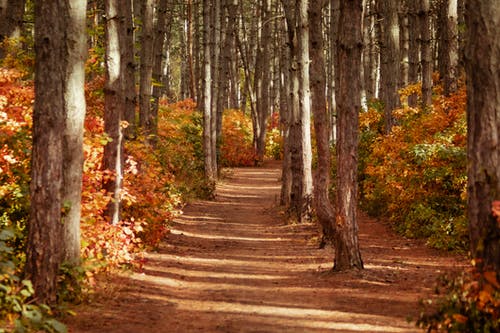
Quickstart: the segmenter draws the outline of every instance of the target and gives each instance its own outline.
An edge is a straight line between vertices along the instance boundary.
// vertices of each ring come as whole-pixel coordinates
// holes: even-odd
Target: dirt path
[[[438,275],[461,264],[458,257],[444,255],[426,248],[419,242],[406,240],[396,236],[380,223],[364,217],[360,220],[360,241],[366,269],[360,272],[329,273],[332,263],[332,249],[318,250],[314,225],[284,225],[275,208],[279,191],[279,171],[271,165],[267,167],[235,169],[218,188],[216,202],[201,201],[192,203],[185,210],[183,216],[175,221],[171,233],[158,252],[146,254],[148,261],[143,272],[117,278],[109,287],[108,291],[96,299],[93,304],[80,308],[80,314],[69,322],[70,332],[337,332],[419,332],[406,318],[418,315],[418,299],[429,294]]]

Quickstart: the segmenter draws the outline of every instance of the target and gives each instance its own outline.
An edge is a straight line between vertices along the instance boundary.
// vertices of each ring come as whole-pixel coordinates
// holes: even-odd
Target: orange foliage
[[[397,122],[388,136],[383,133],[382,113],[378,109],[373,107],[360,115],[361,141],[360,159],[363,171],[361,189],[363,205],[373,215],[384,215],[392,221],[402,233],[410,237],[430,237],[430,242],[433,246],[448,248],[465,248],[467,231],[464,216],[466,188],[465,155],[465,139],[466,131],[465,110],[466,100],[465,85],[450,97],[436,95],[433,106],[426,109],[405,106],[392,112]],[[408,95],[419,91],[419,86],[415,85],[402,90],[402,100],[405,101]]]
[[[222,165],[227,167],[246,166],[251,166],[255,164],[256,158],[255,151],[253,145],[252,126],[251,119],[239,110],[226,110],[223,117],[222,134],[220,152],[221,150],[221,161]]]

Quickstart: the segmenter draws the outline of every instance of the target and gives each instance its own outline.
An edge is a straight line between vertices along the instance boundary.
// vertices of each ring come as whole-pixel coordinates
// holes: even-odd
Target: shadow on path
[[[360,222],[360,241],[366,270],[346,273],[331,273],[332,261],[332,249],[317,249],[316,227],[312,224],[296,225],[285,225],[276,208],[280,187],[278,169],[271,165],[267,167],[234,169],[218,187],[216,201],[197,201],[186,207],[183,215],[174,221],[171,232],[157,252],[148,253],[144,272],[116,278],[110,286],[109,295],[103,295],[70,322],[70,332],[419,332],[407,319],[418,315],[418,300],[429,294],[439,274],[459,266],[460,258],[441,254],[426,248],[419,242],[404,239],[393,234],[382,224],[362,216]]]

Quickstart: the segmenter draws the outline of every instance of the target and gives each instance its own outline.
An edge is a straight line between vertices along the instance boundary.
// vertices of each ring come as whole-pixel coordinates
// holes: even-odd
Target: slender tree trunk
[[[372,100],[376,95],[376,80],[377,64],[375,60],[377,52],[375,48],[376,43],[375,26],[375,16],[376,12],[374,9],[374,4],[373,0],[368,0],[366,4],[364,18],[364,31],[363,38],[364,42],[363,59],[363,64],[364,68],[363,72],[364,76],[364,86],[366,101]]]
[[[408,23],[409,29],[408,33],[409,39],[408,64],[409,64],[408,75],[408,83],[411,85],[418,83],[419,55],[419,42],[418,44],[419,37],[417,5],[415,1],[411,0],[407,0],[408,12]],[[408,105],[414,108],[417,104],[417,94],[413,94],[408,97]]]
[[[105,4],[106,20],[106,73],[105,96],[104,125],[104,129],[111,141],[107,142],[104,148],[103,159],[103,169],[108,170],[113,173],[111,177],[107,178],[104,182],[103,187],[111,196],[111,200],[106,209],[105,214],[110,224],[115,225],[119,223],[120,219],[121,193],[123,178],[123,132],[120,124],[121,124],[126,103],[126,97],[123,90],[124,82],[124,77],[121,76],[121,65],[123,61],[121,58],[121,46],[120,42],[126,33],[123,17],[120,14],[120,5],[118,0],[107,0]]]
[[[141,60],[140,73],[139,114],[140,122],[140,126],[147,136],[155,133],[154,127],[155,129],[156,122],[151,111],[152,83],[153,53],[153,30],[154,8],[154,0],[143,0],[142,5],[142,20],[141,43],[140,62]]]
[[[27,251],[25,272],[26,278],[32,280],[36,300],[41,303],[52,304],[56,302],[56,289],[57,275],[61,262],[66,259],[75,264],[79,259],[79,233],[79,220],[83,151],[81,144],[83,129],[83,118],[85,107],[84,92],[84,63],[86,42],[85,31],[86,2],[69,0],[48,2],[40,1],[35,2],[35,100],[33,120],[33,143],[31,171],[31,208],[28,229]],[[76,169],[68,170],[71,166]]]
[[[207,181],[213,183],[217,177],[217,171],[216,167],[213,163],[214,160],[212,146],[212,115],[213,117],[212,107],[211,80],[212,82],[211,63],[210,32],[210,15],[211,6],[209,0],[203,0],[203,46],[204,50],[203,59],[203,85],[202,108],[204,117],[203,126],[203,136],[205,175]]]
[[[431,36],[430,23],[430,0],[422,0],[419,7],[418,16],[420,31],[420,41],[422,80],[422,104],[425,108],[432,104],[432,72],[433,68],[432,61]]]
[[[63,220],[63,239],[64,245],[63,260],[74,265],[80,264],[80,235],[81,201],[83,165],[84,158],[83,147],[83,134],[86,105],[84,90],[85,76],[85,62],[87,55],[86,22],[86,3],[71,0],[67,10],[69,19],[67,25],[67,67],[65,71],[64,89],[65,105],[65,128],[63,140],[63,180],[62,197],[64,209]]]
[[[257,107],[253,116],[254,140],[254,145],[257,157],[257,163],[259,164],[263,162],[265,151],[265,143],[267,122],[270,112],[269,93],[271,80],[270,65],[270,52],[269,47],[271,44],[271,23],[270,19],[271,9],[271,4],[270,0],[261,0],[260,10],[261,14],[261,22],[260,20],[261,30],[260,37],[258,40],[258,48],[255,60],[254,89],[256,93],[256,103]]]
[[[231,33],[230,45],[230,49],[232,53],[230,64],[230,109],[237,109],[241,107],[241,94],[239,66],[238,65],[240,61],[238,54],[236,33],[238,33],[237,6],[237,1],[233,0],[234,2],[230,8],[230,12],[229,23],[231,27],[230,33]]]
[[[408,7],[405,1],[399,1],[397,5],[399,28],[399,36],[400,38],[399,43],[400,55],[399,53],[400,65],[400,72],[398,85],[398,89],[404,87],[408,86],[409,70],[409,31],[410,27],[409,26]]]
[[[316,135],[316,142],[318,159],[314,187],[314,205],[317,217],[323,232],[323,239],[333,240],[333,227],[335,218],[334,209],[329,199],[328,190],[329,190],[331,166],[330,159],[329,132],[325,89],[326,87],[326,79],[322,22],[322,12],[323,8],[326,4],[326,0],[310,2],[309,6],[310,48],[311,65],[310,71],[312,94],[312,107],[314,118],[314,127]]]
[[[159,0],[156,12],[157,19],[155,27],[154,43],[153,47],[154,53],[153,51],[154,59],[152,73],[153,88],[152,93],[151,118],[152,117],[156,123],[153,129],[155,136],[157,129],[157,122],[159,109],[159,105],[163,90],[162,84],[164,51],[166,42],[167,32],[170,28],[171,18],[170,11],[168,11],[168,0]]]
[[[331,20],[329,30],[330,36],[330,49],[332,64],[330,83],[331,87],[331,96],[329,96],[329,100],[331,104],[330,109],[331,141],[336,142],[337,138],[337,113],[336,90],[338,86],[338,82],[336,73],[336,69],[338,56],[337,51],[338,27],[338,23],[340,19],[340,0],[330,0],[331,5],[330,10]]]
[[[299,87],[299,96],[300,118],[301,133],[300,137],[301,147],[301,178],[300,221],[309,221],[312,217],[312,203],[313,191],[312,168],[311,125],[311,100],[309,71],[310,67],[309,50],[309,32],[308,9],[308,0],[297,0],[296,8],[297,12],[298,40]]]
[[[197,93],[196,98],[197,104],[200,105],[203,98],[203,51],[203,46],[201,42],[203,35],[203,30],[200,29],[202,25],[203,17],[203,2],[198,0],[193,3],[194,20],[193,51],[193,56],[195,76],[196,92]]]
[[[360,74],[362,47],[362,38],[361,34],[362,28],[362,1],[341,1],[340,10],[337,71],[339,86],[336,94],[338,114],[337,169],[337,189],[335,231],[335,253],[334,270],[341,271],[355,268],[360,269],[364,267],[359,250],[358,239],[357,210],[357,157],[358,135],[358,122],[360,107],[361,80]]]
[[[134,39],[134,29],[133,22],[132,1],[130,0],[121,1],[118,8],[122,17],[120,24],[124,26],[123,28],[124,32],[120,34],[121,58],[120,74],[123,79],[123,87],[125,99],[125,103],[123,111],[123,119],[128,122],[128,127],[123,131],[127,139],[132,139],[136,134],[136,110],[137,98],[135,73],[136,71]]]
[[[441,43],[440,61],[441,65],[439,66],[442,71],[441,76],[444,88],[444,94],[447,96],[457,90],[458,70],[458,5],[457,0],[442,0],[441,4],[442,8],[440,10],[442,17],[442,27],[443,31]]]
[[[378,11],[381,22],[380,59],[380,99],[384,106],[385,132],[389,134],[394,124],[394,119],[391,112],[399,106],[399,97],[398,92],[400,72],[400,64],[399,31],[397,7],[398,0],[378,0]]]
[[[500,201],[500,75],[500,38],[500,8],[496,0],[467,0],[466,5],[467,40],[466,55],[468,139],[468,214],[472,257],[482,259],[477,263],[486,269],[493,268],[500,279],[500,227],[499,223],[492,214],[492,201]]]
[[[211,154],[212,162],[210,162],[218,175],[218,153],[217,148],[220,135],[217,131],[218,117],[222,117],[222,110],[218,110],[218,100],[220,93],[219,84],[218,86],[220,73],[219,69],[220,59],[220,29],[221,25],[220,16],[221,0],[213,0],[211,3],[210,34],[211,74],[212,79],[211,84],[211,133],[210,137],[211,141]]]
[[[290,133],[289,145],[291,160],[291,174],[292,180],[289,211],[290,216],[300,222],[311,220],[312,208],[312,184],[310,126],[310,98],[309,75],[309,49],[308,4],[307,0],[297,0],[293,3],[284,2],[285,14],[289,32],[289,45],[291,50],[290,79],[292,99],[290,117]]]
[[[189,80],[190,98],[196,101],[197,93],[197,80],[195,76],[193,58],[193,7],[192,0],[187,0],[187,5],[186,3],[187,9],[187,59],[189,71]]]
[[[281,73],[280,88],[280,123],[282,132],[283,142],[282,180],[280,199],[280,203],[282,206],[289,207],[290,203],[292,178],[291,169],[290,136],[290,122],[292,98],[290,70],[291,56],[291,47],[290,49],[283,40],[280,50],[280,69]],[[285,22],[281,22],[281,29],[282,33],[289,30]],[[281,39],[287,39],[282,36]]]

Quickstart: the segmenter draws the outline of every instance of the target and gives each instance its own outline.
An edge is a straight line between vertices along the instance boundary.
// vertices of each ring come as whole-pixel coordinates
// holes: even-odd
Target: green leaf
[[[31,281],[29,280],[23,280],[22,283],[26,288],[27,286],[27,290],[31,293],[29,294],[32,294],[34,293],[34,289]]]
[[[24,289],[23,288],[20,292],[21,295],[25,297],[26,297],[26,298],[31,296],[31,294],[28,290]]]
[[[68,331],[66,326],[62,323],[54,319],[49,319],[45,321],[45,326],[47,326],[52,329],[51,331],[59,333],[67,333]]]
[[[34,306],[28,306],[30,305],[26,306],[22,313],[23,316],[31,322],[39,325],[42,321],[43,315],[38,307]]]

